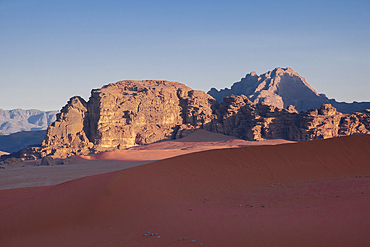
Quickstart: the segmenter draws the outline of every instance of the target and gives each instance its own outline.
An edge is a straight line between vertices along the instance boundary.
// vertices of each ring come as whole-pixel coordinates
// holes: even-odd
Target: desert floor
[[[76,157],[63,166],[35,167],[29,164],[24,167],[5,167],[0,173],[13,171],[13,178],[8,181],[14,187],[27,184],[26,178],[17,179],[15,169],[20,172],[30,169],[71,169],[67,182],[46,186],[33,187],[37,177],[26,187],[0,190],[0,246],[200,246],[370,246],[370,135],[343,137],[317,141],[276,145],[249,146],[240,140],[219,140],[213,135],[205,132],[176,143],[158,143],[125,151],[107,153],[91,157]],[[46,182],[52,184],[56,175],[41,175],[52,179]],[[166,151],[171,149],[179,151],[179,157]],[[73,168],[80,177],[72,180]],[[91,175],[88,170],[97,170],[96,175]],[[154,159],[149,152],[155,153],[155,162],[148,161]],[[192,150],[198,150],[192,153],[180,153]],[[130,156],[136,149],[137,155]],[[61,170],[55,173],[68,173]]]
[[[235,148],[246,146],[275,145],[285,143],[292,143],[294,142],[280,139],[257,141],[247,141],[224,135],[213,133],[203,130],[199,130],[184,138],[173,141],[165,141],[142,146],[134,147],[128,150],[114,151],[91,156],[79,156],[64,160],[63,165],[43,166],[37,166],[36,163],[40,161],[27,161],[5,166],[1,166],[6,169],[0,169],[0,190],[17,188],[54,185],[78,178],[120,170],[145,164],[164,159],[196,152],[214,149]]]

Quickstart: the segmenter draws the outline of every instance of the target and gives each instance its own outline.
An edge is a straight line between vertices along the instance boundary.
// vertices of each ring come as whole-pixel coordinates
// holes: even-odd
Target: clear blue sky
[[[86,0],[0,0],[0,108],[5,109],[21,108],[25,109],[58,110],[74,95],[79,95],[88,100],[91,88],[98,88],[108,83],[126,79],[163,79],[181,82],[195,89],[207,91],[212,87],[220,88],[229,87],[253,70],[260,74],[278,67],[293,67],[318,92],[341,101],[370,101],[370,0],[332,1],[319,0],[303,1],[296,0],[266,1],[169,0],[157,1],[136,0],[132,1],[106,0],[102,1]]]

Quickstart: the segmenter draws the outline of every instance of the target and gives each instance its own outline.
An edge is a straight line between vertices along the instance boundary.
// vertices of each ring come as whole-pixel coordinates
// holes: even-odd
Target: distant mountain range
[[[319,108],[323,104],[330,104],[336,108],[339,112],[345,113],[349,113],[361,111],[365,109],[370,109],[370,102],[354,102],[352,103],[338,102],[334,99],[327,98],[325,94],[319,94],[306,82],[307,81],[291,68],[281,68],[279,67],[260,75],[255,72],[248,74],[240,81],[233,84],[230,89],[227,88],[219,90],[212,88],[208,91],[208,94],[215,98],[218,102],[222,102],[224,97],[232,94],[235,95],[244,95],[255,104],[263,103],[277,107],[281,109],[293,104],[298,111],[305,111],[314,108]]]
[[[51,122],[55,121],[58,111],[44,111],[32,109],[30,110],[17,109],[11,110],[4,110],[0,109],[0,135],[6,135],[22,131],[30,131],[45,130]]]

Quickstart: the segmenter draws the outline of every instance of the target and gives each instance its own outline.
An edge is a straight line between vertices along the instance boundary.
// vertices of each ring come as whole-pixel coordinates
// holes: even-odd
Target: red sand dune
[[[326,140],[271,146],[248,147],[235,149],[212,150],[180,156],[124,170],[82,178],[54,186],[5,190],[0,191],[0,246],[192,246],[243,246],[370,246],[370,135],[342,137]],[[159,234],[155,236],[143,236],[147,231]]]
[[[202,129],[198,129],[193,133],[183,138],[172,141],[164,141],[141,146],[134,147],[127,150],[121,150],[106,152],[97,155],[87,156],[80,156],[81,158],[89,160],[110,160],[133,161],[151,161],[165,159],[181,155],[208,150],[216,149],[235,148],[243,146],[275,145],[286,143],[293,143],[295,142],[281,139],[276,139],[257,141],[247,141],[239,139],[235,137],[207,131]]]

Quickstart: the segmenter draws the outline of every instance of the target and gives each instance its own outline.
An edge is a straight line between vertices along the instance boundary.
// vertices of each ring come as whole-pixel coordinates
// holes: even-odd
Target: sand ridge
[[[80,156],[81,158],[89,160],[118,160],[133,161],[156,160],[160,160],[196,152],[215,149],[236,148],[247,146],[275,145],[287,143],[294,143],[296,142],[281,139],[277,139],[257,141],[248,141],[239,139],[235,137],[211,132],[201,129],[200,129],[183,138],[171,141],[163,141],[146,145],[133,147],[127,150],[108,151],[97,155],[85,156]]]

